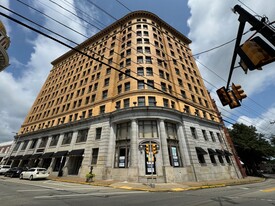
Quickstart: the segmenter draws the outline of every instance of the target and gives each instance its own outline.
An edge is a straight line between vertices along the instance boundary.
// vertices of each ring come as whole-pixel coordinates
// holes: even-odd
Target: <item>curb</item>
[[[62,182],[72,183],[88,185],[97,186],[107,187],[111,187],[116,189],[120,189],[136,191],[158,192],[181,192],[190,190],[194,190],[205,189],[223,187],[230,186],[247,184],[256,183],[262,182],[266,180],[266,178],[261,178],[263,179],[258,179],[252,180],[231,182],[226,183],[209,185],[193,186],[189,186],[185,188],[180,187],[176,188],[163,189],[159,188],[142,188],[127,186],[126,185],[120,186],[112,186],[112,184],[108,184],[92,182],[91,183],[78,181],[69,180],[55,179],[50,179],[50,180]]]

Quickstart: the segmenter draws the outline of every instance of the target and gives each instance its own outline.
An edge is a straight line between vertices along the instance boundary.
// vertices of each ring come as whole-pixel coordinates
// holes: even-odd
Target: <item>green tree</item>
[[[242,161],[244,162],[246,169],[248,175],[259,175],[257,171],[259,165],[262,161],[274,156],[275,152],[275,150],[273,146],[265,139],[263,134],[257,133],[257,131],[255,127],[251,126],[247,126],[243,124],[234,124],[232,128],[232,129],[229,130],[230,135],[235,146],[237,152]]]

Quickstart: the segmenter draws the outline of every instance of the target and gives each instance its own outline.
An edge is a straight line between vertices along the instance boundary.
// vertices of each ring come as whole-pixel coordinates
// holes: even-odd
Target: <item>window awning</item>
[[[230,151],[224,150],[224,155],[227,156],[232,156],[232,153],[228,152]]]
[[[22,158],[22,160],[26,160],[30,158],[32,155],[30,154],[28,155],[24,155]]]
[[[41,156],[43,155],[41,154],[35,154],[31,156],[30,159],[35,159],[40,157]]]
[[[198,154],[201,154],[204,155],[208,153],[202,148],[200,147],[195,147]]]
[[[8,157],[7,156],[7,160],[9,158],[11,160],[12,160],[16,157],[13,156]]]
[[[43,158],[48,158],[53,157],[51,156],[55,153],[53,152],[48,152],[50,153],[45,153],[40,157]]]
[[[18,160],[22,158],[22,155],[17,155],[19,156],[16,156],[12,159],[17,160]]]
[[[84,152],[84,149],[80,149],[76,150],[73,150],[70,152],[69,153],[70,156],[82,156]]]
[[[208,153],[211,155],[217,155],[217,152],[214,150],[210,148],[208,148]]]
[[[53,157],[61,157],[67,155],[68,151],[59,151],[55,153],[54,152]]]
[[[224,155],[224,152],[222,150],[216,149],[217,154],[220,155]]]

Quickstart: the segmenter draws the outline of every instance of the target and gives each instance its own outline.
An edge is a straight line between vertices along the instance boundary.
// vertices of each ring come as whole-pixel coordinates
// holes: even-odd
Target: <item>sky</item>
[[[250,13],[258,17],[267,16],[270,22],[275,21],[275,0],[265,0],[264,4],[257,0],[178,0],[141,0],[137,1],[117,0],[16,0],[1,0],[0,5],[8,8],[15,12],[20,14],[45,27],[65,36],[72,41],[79,43],[83,42],[87,36],[91,36],[112,23],[126,15],[131,11],[142,10],[150,11],[192,40],[191,47],[193,54],[197,54],[223,44],[236,38],[239,25],[239,15],[232,12],[233,7],[238,4]],[[10,60],[10,66],[0,73],[0,142],[11,141],[23,122],[52,67],[51,62],[69,50],[59,44],[13,22],[0,15],[0,19],[6,27],[11,42],[8,52]],[[275,74],[274,63],[264,66],[262,70],[250,71],[246,75],[240,67],[234,70],[231,81],[241,85],[248,97],[242,101],[242,106],[232,110],[221,105],[215,91],[222,86],[226,86],[235,42],[233,42],[214,50],[195,56],[197,64],[212,98],[216,100],[217,105],[225,120],[232,123],[242,123],[255,126],[259,132],[265,134],[267,138],[275,133],[275,124],[270,124],[275,118]],[[1,8],[0,11],[37,28],[36,26]],[[242,37],[242,43],[254,34],[251,30]],[[246,24],[245,32],[249,30],[252,25]],[[62,23],[65,27],[57,23],[57,21]],[[233,126],[227,122],[228,127]],[[67,28],[71,27],[74,31]]]

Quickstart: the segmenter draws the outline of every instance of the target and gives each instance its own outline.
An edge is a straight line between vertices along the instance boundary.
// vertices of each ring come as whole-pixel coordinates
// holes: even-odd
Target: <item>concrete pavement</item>
[[[88,183],[82,178],[72,176],[64,177],[54,177],[50,176],[48,179],[56,181],[83,184],[97,186],[103,186],[121,189],[134,190],[140,191],[161,192],[177,192],[181,191],[192,190],[203,189],[208,188],[223,187],[231,185],[238,185],[254,183],[261,182],[265,180],[265,178],[257,177],[251,177],[251,176],[241,179],[219,180],[213,181],[193,182],[171,183],[159,183],[149,184],[129,182],[125,181],[121,182],[113,180],[95,180],[94,182]]]

